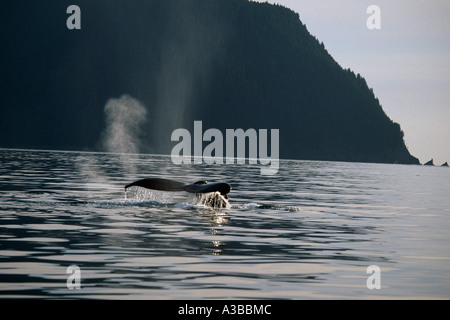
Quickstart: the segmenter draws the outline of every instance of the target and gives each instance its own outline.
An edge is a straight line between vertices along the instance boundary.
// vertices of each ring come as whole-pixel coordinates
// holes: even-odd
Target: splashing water
[[[212,193],[198,194],[193,194],[192,196],[194,205],[201,205],[214,208],[227,208],[227,209],[231,208],[231,206],[227,199],[218,192],[210,192]]]
[[[194,206],[198,206],[214,208],[231,208],[231,204],[218,192],[204,193],[206,194],[189,193],[187,198],[179,193],[150,190],[138,187],[131,187],[125,191],[125,200],[141,202],[149,201],[162,204],[175,203],[186,203]]]
[[[136,201],[142,202],[143,201],[152,201],[162,203],[167,203],[176,201],[174,198],[175,194],[167,192],[154,190],[150,190],[138,187],[132,187],[125,190],[125,200]]]

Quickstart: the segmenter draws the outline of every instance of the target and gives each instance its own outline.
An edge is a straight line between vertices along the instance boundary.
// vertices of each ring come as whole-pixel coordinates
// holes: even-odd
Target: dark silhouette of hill
[[[385,114],[378,100],[361,75],[342,69],[326,50],[324,45],[311,35],[296,13],[281,6],[237,0],[173,0],[157,1],[87,0],[70,2],[58,0],[42,2],[34,1],[12,1],[5,4],[1,14],[2,48],[0,52],[2,74],[0,124],[0,147],[96,150],[105,128],[104,106],[108,100],[126,94],[140,101],[148,111],[141,135],[141,152],[170,153],[175,143],[170,141],[172,130],[183,127],[192,130],[194,120],[202,120],[204,131],[208,128],[280,129],[280,158],[399,163],[419,163],[406,149],[401,128]],[[81,7],[81,30],[70,30],[66,28],[67,8],[71,3]]]

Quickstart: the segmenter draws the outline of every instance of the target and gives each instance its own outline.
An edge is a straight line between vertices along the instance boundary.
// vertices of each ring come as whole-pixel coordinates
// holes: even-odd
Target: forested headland
[[[123,0],[71,1],[50,0],[44,3],[37,1],[13,1],[4,6],[1,13],[2,34],[1,64],[2,74],[0,122],[0,147],[88,150],[101,150],[100,140],[106,124],[104,107],[108,100],[126,94],[138,100],[148,111],[139,136],[141,140],[140,152],[169,154],[172,148],[171,133],[178,128],[191,128],[194,120],[202,120],[205,128],[280,129],[280,158],[391,163],[419,163],[406,148],[401,127],[386,115],[377,96],[358,72],[342,68],[326,50],[326,45],[311,35],[298,14],[283,6],[239,0]],[[66,27],[67,7],[73,3],[81,8],[81,30],[71,30]]]

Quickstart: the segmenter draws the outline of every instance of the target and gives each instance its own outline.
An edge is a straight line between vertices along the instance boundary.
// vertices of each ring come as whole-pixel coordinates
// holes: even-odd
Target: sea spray
[[[212,208],[227,208],[227,209],[231,208],[231,206],[227,199],[218,192],[212,192],[210,193],[201,194],[199,193],[195,194],[191,194],[189,200],[192,204],[204,206]]]
[[[113,98],[108,100],[104,108],[107,125],[102,137],[102,142],[104,151],[116,153],[139,153],[139,149],[141,145],[142,125],[146,122],[147,111],[143,105],[137,100],[128,95],[124,95],[117,99]]]
[[[119,98],[112,98],[107,101],[104,108],[106,127],[102,135],[102,149],[107,152],[119,154],[119,161],[124,169],[130,174],[136,174],[137,170],[130,160],[131,154],[138,154],[143,143],[142,137],[143,133],[142,128],[147,119],[147,110],[141,102],[128,95],[123,95]]]
[[[128,95],[123,95],[119,98],[112,98],[107,100],[104,109],[106,126],[100,138],[100,150],[111,154],[95,157],[88,157],[80,156],[76,163],[78,169],[85,177],[87,185],[94,183],[102,183],[106,185],[110,184],[111,178],[108,173],[103,170],[105,161],[111,162],[110,168],[115,167],[120,168],[129,174],[135,174],[138,170],[135,163],[132,159],[136,153],[139,153],[142,142],[142,127],[147,118],[147,110],[139,101]]]

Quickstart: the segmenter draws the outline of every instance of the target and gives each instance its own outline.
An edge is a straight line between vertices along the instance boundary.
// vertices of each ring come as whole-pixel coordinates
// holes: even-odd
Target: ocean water
[[[168,156],[49,151],[3,150],[0,154],[0,298],[149,299],[450,299],[450,256],[449,241],[450,219],[450,169],[441,167],[281,160],[278,175],[261,177],[259,165],[187,166],[174,165]],[[194,202],[192,197],[183,193],[165,193],[134,189],[125,194],[124,185],[144,177],[162,177],[190,183],[200,180],[229,182],[233,188],[229,196],[229,208],[213,209]],[[368,266],[379,266],[379,272],[368,273]],[[70,266],[77,266],[80,273],[72,273]]]

